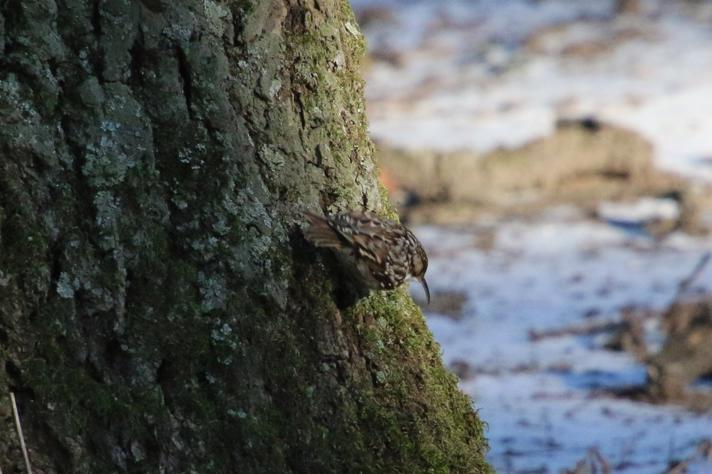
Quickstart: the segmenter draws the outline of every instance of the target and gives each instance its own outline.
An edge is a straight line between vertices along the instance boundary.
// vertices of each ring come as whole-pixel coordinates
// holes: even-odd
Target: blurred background
[[[712,207],[712,2],[675,0],[351,0],[369,45],[365,71],[370,132],[377,146],[382,179],[405,220],[413,226],[430,254],[429,280],[433,303],[423,308],[448,364],[489,425],[490,460],[500,473],[616,472],[629,473],[712,473]],[[414,298],[424,302],[420,287],[413,285]]]

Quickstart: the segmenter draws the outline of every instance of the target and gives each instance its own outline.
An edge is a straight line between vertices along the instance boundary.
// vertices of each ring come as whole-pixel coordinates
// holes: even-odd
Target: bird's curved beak
[[[431,298],[428,285],[424,277],[422,277],[418,279],[419,281],[422,285],[426,294],[427,303],[429,306]]]

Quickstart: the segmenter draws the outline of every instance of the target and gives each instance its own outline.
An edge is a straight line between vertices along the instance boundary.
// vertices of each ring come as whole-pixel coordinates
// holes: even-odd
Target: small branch
[[[673,464],[672,464],[664,474],[683,474],[687,472],[690,464],[694,462],[703,461],[709,462],[712,458],[712,440],[708,439],[704,439],[698,443],[697,450],[696,452],[687,458]]]
[[[613,321],[602,321],[598,322],[591,322],[583,324],[545,330],[540,331],[530,330],[528,336],[530,341],[538,341],[543,339],[567,336],[571,336],[590,335],[603,332],[611,332],[622,327],[624,323]]]
[[[32,474],[32,470],[23,434],[19,415],[15,398],[14,393],[10,391],[10,396],[11,400],[14,419],[19,440],[25,463],[27,474]]]
[[[607,461],[598,448],[594,447],[589,449],[589,456],[598,463],[601,470],[602,474],[610,474],[611,470],[609,465]],[[595,470],[594,468],[594,472],[598,472]]]
[[[664,474],[684,474],[688,471],[689,463],[687,460],[684,460],[671,466]]]
[[[709,262],[712,257],[712,252],[708,251],[702,256],[690,274],[679,283],[677,291],[672,303],[673,304],[677,303],[681,299],[684,294],[689,288],[697,277],[702,273],[705,267]]]

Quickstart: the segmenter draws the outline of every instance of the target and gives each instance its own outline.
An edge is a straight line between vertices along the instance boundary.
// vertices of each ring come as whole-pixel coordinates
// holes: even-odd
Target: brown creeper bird
[[[305,232],[305,237],[317,246],[349,251],[356,261],[358,269],[366,282],[371,287],[388,290],[394,289],[412,278],[417,279],[423,286],[429,305],[430,295],[425,276],[428,264],[428,259],[424,248],[412,232],[400,223],[380,219],[371,215],[353,212],[336,214],[324,217],[307,211],[305,215],[311,225]]]

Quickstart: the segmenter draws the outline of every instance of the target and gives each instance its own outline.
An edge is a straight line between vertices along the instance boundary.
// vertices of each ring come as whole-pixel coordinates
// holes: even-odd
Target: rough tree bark
[[[359,65],[364,45],[348,3],[338,0],[215,1],[211,0],[0,0],[0,340],[3,368],[0,372],[0,468],[17,473],[22,462],[9,411],[8,391],[16,392],[32,461],[40,472],[199,472],[487,472],[482,425],[440,360],[438,350],[419,311],[404,291],[363,295],[354,291],[337,259],[306,244],[301,234],[303,208],[333,211],[365,207],[386,215],[391,212],[375,177],[372,149],[367,137]]]

